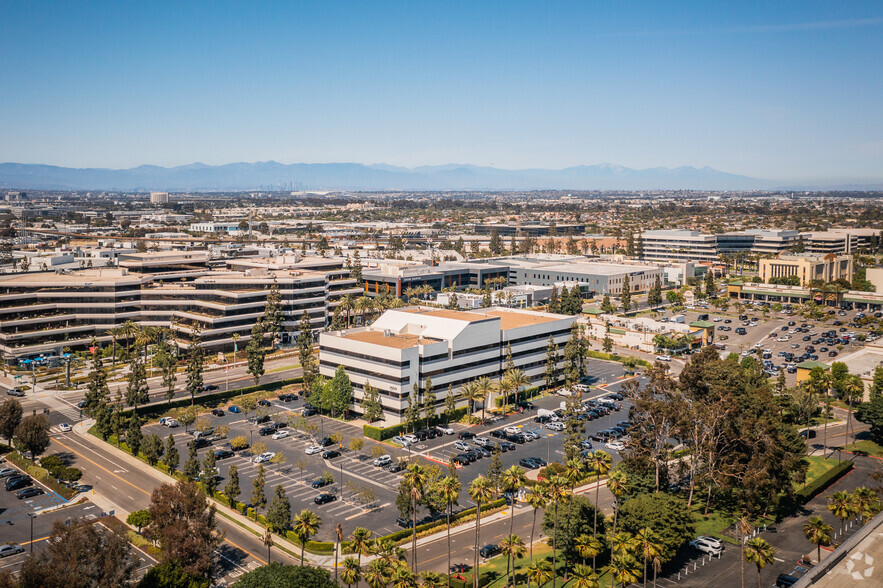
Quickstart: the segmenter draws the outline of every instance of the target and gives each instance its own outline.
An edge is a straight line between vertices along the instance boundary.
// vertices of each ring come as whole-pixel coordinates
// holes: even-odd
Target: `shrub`
[[[833,483],[852,469],[854,464],[849,459],[841,462],[796,492],[795,497],[799,503],[803,503],[808,501]]]

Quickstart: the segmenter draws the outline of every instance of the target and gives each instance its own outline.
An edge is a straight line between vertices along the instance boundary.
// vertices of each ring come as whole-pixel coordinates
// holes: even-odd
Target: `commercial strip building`
[[[577,317],[495,307],[472,311],[453,311],[419,306],[385,311],[371,326],[321,333],[319,340],[320,374],[331,378],[339,366],[343,366],[353,383],[355,412],[360,413],[365,384],[369,384],[379,392],[386,426],[402,422],[408,403],[408,396],[417,392],[422,403],[428,378],[437,397],[437,405],[441,408],[450,388],[456,395],[466,383],[481,377],[499,379],[506,369],[507,346],[510,350],[513,366],[522,370],[533,386],[540,385],[544,378],[549,338],[553,339],[558,348],[560,358],[570,335],[570,330]]]
[[[805,286],[816,279],[826,283],[841,279],[851,282],[853,275],[853,261],[851,255],[838,255],[830,253],[828,254],[782,254],[772,259],[760,259],[759,264],[759,275],[767,284],[773,278],[796,276],[800,279],[800,285]]]
[[[60,273],[50,272],[0,275],[0,350],[5,358],[17,359],[57,354],[66,346],[74,349],[87,347],[94,338],[103,344],[112,341],[110,330],[130,321],[142,326],[156,326],[170,328],[178,345],[185,348],[197,337],[208,350],[232,349],[234,334],[239,335],[239,348],[247,344],[252,327],[264,311],[268,294],[274,285],[279,287],[283,317],[281,343],[290,343],[304,311],[309,315],[315,330],[323,328],[343,296],[362,293],[341,262],[320,261],[334,266],[320,271],[309,258],[302,266],[294,262],[285,269],[250,268],[239,271],[188,266],[198,259],[167,255],[165,267],[149,264],[147,259],[121,259],[120,263],[142,264],[145,271],[136,273],[125,267],[80,270]]]
[[[697,349],[714,343],[714,323],[707,321],[697,321],[686,323],[683,316],[674,316],[671,321],[664,322],[647,317],[622,317],[617,315],[604,313],[599,309],[589,309],[579,321],[586,324],[586,334],[598,340],[609,337],[615,345],[652,353],[676,353]],[[665,348],[657,344],[657,336],[662,336],[668,340],[681,342],[682,346]]]

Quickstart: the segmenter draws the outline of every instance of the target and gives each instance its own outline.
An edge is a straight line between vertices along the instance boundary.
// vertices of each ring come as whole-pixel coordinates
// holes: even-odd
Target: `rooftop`
[[[461,311],[441,309],[434,309],[423,307],[412,307],[408,308],[398,309],[404,312],[454,320],[469,322],[475,322],[487,320],[487,316],[481,314],[471,313]]]
[[[382,331],[374,330],[364,330],[345,333],[340,335],[341,338],[347,339],[399,349],[405,349],[436,342],[437,340],[416,335],[410,334],[386,334]]]
[[[522,313],[509,311],[501,309],[495,309],[482,313],[482,316],[493,317],[499,317],[501,320],[501,329],[506,330],[546,323],[558,320],[565,317],[530,313]]]

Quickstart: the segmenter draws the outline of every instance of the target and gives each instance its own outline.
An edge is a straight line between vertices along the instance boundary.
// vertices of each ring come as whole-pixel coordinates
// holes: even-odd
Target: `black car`
[[[431,439],[436,438],[439,434],[437,430],[433,429],[423,429],[417,432],[418,438],[424,439],[420,435],[421,433],[425,434],[426,438]]]
[[[483,457],[483,453],[477,449],[473,449],[463,453],[473,462]]]
[[[302,416],[307,417],[313,416],[317,414],[317,410],[313,408],[304,408],[302,412]]]
[[[323,447],[327,447],[331,445],[333,445],[333,440],[332,442],[331,438],[326,436],[318,442],[318,446],[319,445]]]
[[[226,412],[222,409],[220,408],[216,408],[211,411],[212,415],[221,417],[225,416]]]
[[[541,467],[538,463],[531,458],[523,458],[519,461],[519,465],[524,468],[532,470]]]
[[[502,551],[498,545],[491,544],[485,546],[480,549],[479,553],[482,558],[487,559],[499,555]]]
[[[274,434],[276,431],[276,427],[272,425],[268,425],[259,429],[259,435],[262,436],[268,436]]]
[[[465,431],[458,433],[458,438],[461,440],[469,440],[475,438],[475,434],[471,432]]]
[[[327,478],[319,478],[311,481],[311,487],[316,489],[324,487],[333,483],[333,481]]]
[[[412,519],[402,517],[398,517],[396,520],[396,524],[401,527],[404,528],[411,528],[412,526]]]
[[[85,408],[86,404],[86,401],[85,400],[78,402],[77,405],[76,405],[78,409],[82,409]]]
[[[837,351],[830,351],[828,354],[829,357],[837,357],[838,353]]]
[[[387,468],[389,472],[393,473],[397,473],[405,470],[405,465],[399,462],[396,463],[392,464]]]
[[[608,397],[620,402],[624,400],[624,396],[618,393],[610,393],[612,394],[608,394]]]
[[[272,403],[265,399],[262,399],[257,402],[258,406],[271,407]]]
[[[226,449],[221,449],[215,450],[214,455],[216,460],[224,459],[232,457],[235,455],[233,451]]]
[[[16,497],[21,500],[22,499],[29,498],[41,495],[45,493],[41,488],[32,487],[26,488],[17,492]]]
[[[505,452],[506,451],[513,451],[517,448],[514,444],[507,441],[505,441],[500,443],[500,447],[501,451]]]
[[[774,586],[777,588],[789,588],[794,585],[799,581],[799,578],[795,576],[787,574],[780,574],[777,578]]]
[[[192,442],[196,449],[200,449],[211,445],[211,441],[203,437],[202,437],[192,441]]]
[[[506,435],[504,431],[500,429],[496,430],[491,431],[489,435],[492,437],[500,439],[505,439]]]
[[[534,422],[542,424],[546,423],[551,421],[551,417],[547,415],[544,415],[540,416],[534,417]]]
[[[291,402],[297,399],[297,395],[288,393],[287,394],[283,394],[278,396],[277,398],[281,401],[286,402]]]
[[[216,385],[212,384],[207,384],[203,386],[203,391],[206,392],[214,391],[219,389],[220,388]]]
[[[463,573],[467,572],[471,569],[471,565],[463,563],[459,563],[451,565],[451,572],[458,573]]]
[[[465,466],[471,463],[469,459],[466,455],[462,454],[458,454],[451,457],[452,462],[456,465]]]
[[[320,505],[335,501],[337,498],[335,495],[322,493],[324,494],[317,495],[314,500],[315,504]]]
[[[267,415],[260,415],[258,416],[250,417],[247,422],[251,422],[255,424],[261,424],[269,421],[270,419],[271,418]]]
[[[547,466],[547,462],[541,458],[535,456],[531,456],[529,459],[533,460],[535,463],[539,464],[540,467],[545,467]]]
[[[524,444],[527,440],[526,436],[520,433],[515,433],[517,434],[508,435],[506,438],[508,441],[519,444]]]
[[[10,491],[17,490],[33,485],[33,481],[28,477],[23,477],[19,478],[15,478],[11,480],[7,480],[6,487],[5,486],[6,491]]]
[[[328,450],[322,453],[322,458],[327,460],[335,458],[341,455],[339,451],[335,450]]]

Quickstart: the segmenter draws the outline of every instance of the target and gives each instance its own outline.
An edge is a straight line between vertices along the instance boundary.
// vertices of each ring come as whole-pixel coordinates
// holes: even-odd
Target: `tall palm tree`
[[[583,564],[586,564],[587,559],[596,557],[600,552],[602,548],[601,542],[596,538],[584,534],[577,536],[574,540],[574,548],[576,553],[582,560]]]
[[[405,560],[407,555],[406,550],[400,547],[392,540],[388,538],[379,538],[375,540],[373,552],[377,557],[377,559],[385,561],[388,565],[392,566]]]
[[[494,383],[490,378],[485,376],[478,379],[476,386],[477,385],[480,396],[483,400],[482,413],[482,422],[485,418],[485,409],[490,399],[490,398],[496,387]]]
[[[609,570],[611,574],[611,588],[614,580],[620,582],[623,587],[637,581],[640,573],[639,563],[633,555],[625,553],[616,555],[612,557],[609,565]]]
[[[845,521],[853,516],[856,512],[853,498],[846,491],[837,491],[829,497],[827,508],[834,516],[840,520],[841,527],[840,532],[841,538],[844,532]]]
[[[480,562],[479,558],[480,542],[481,505],[490,502],[493,498],[493,486],[484,475],[480,475],[471,482],[468,491],[469,495],[476,504],[476,531],[474,553],[473,587],[478,588],[479,584],[479,568]]]
[[[309,509],[304,509],[298,514],[293,517],[292,529],[298,539],[301,543],[301,567],[306,565],[304,557],[305,545],[308,540],[317,533],[321,523],[321,518]]]
[[[744,588],[745,584],[744,570],[745,556],[745,545],[747,536],[753,531],[753,527],[750,523],[748,517],[744,515],[738,519],[736,525],[740,533],[740,546],[741,556],[740,563],[741,587]]]
[[[401,566],[395,567],[392,578],[392,588],[417,588],[417,578],[416,574],[403,565]]]
[[[356,300],[355,305],[356,311],[361,316],[363,327],[367,322],[367,316],[374,310],[374,303],[372,299],[366,295],[363,295]]]
[[[504,490],[511,495],[510,522],[510,526],[509,535],[513,534],[515,504],[516,502],[515,496],[518,491],[527,481],[525,470],[519,466],[513,465],[504,471],[502,475],[502,482]]]
[[[848,407],[847,437],[845,445],[849,445],[849,432],[852,428],[853,437],[855,437],[855,432],[852,424],[853,414],[853,401],[857,398],[861,402],[864,392],[864,385],[860,377],[855,375],[851,375],[845,385],[845,391],[847,395]]]
[[[626,493],[628,488],[628,482],[627,475],[622,469],[612,469],[609,473],[607,484],[607,488],[617,501],[614,510],[613,528],[612,533],[616,533],[619,506],[623,497]]]
[[[359,567],[361,566],[361,555],[369,555],[372,551],[373,542],[371,539],[372,531],[361,527],[356,527],[350,537],[349,546],[351,551],[357,554],[358,559],[357,560]]]
[[[600,481],[600,477],[608,473],[612,466],[612,457],[606,452],[598,450],[593,452],[587,461],[587,465],[594,470],[597,476],[596,484],[596,495],[593,526],[593,537],[597,538],[597,519],[599,499]],[[595,560],[593,557],[593,569],[595,569]]]
[[[451,520],[453,505],[457,503],[462,486],[458,479],[452,476],[446,476],[440,481],[439,488],[439,495],[446,505],[447,547],[447,569],[451,570],[451,544],[450,540],[451,530]],[[448,585],[450,588],[450,577],[448,574]]]
[[[137,324],[130,320],[126,320],[121,326],[122,332],[126,339],[126,347],[127,357],[129,356],[130,350],[130,339],[134,334],[138,332],[139,328]]]
[[[118,326],[108,330],[107,333],[111,336],[112,340],[112,369],[115,368],[116,354],[116,345],[117,339],[124,336],[125,332],[122,326]]]
[[[465,385],[462,389],[463,397],[467,402],[468,412],[468,420],[471,425],[473,416],[475,402],[483,398],[478,387],[477,381],[473,380]]]
[[[346,327],[349,328],[350,326],[350,321],[351,313],[355,306],[354,303],[352,294],[347,294],[341,299],[340,306],[346,313]]]
[[[515,398],[516,404],[519,400],[519,395],[522,388],[526,388],[530,385],[530,381],[521,369],[515,368],[507,371],[505,378],[508,382],[510,388],[515,394]],[[506,401],[504,399],[504,406],[506,405]]]
[[[621,531],[609,538],[612,555],[624,555],[632,552],[639,546],[635,538],[631,533]]]
[[[553,539],[552,563],[553,571],[553,588],[556,586],[557,574],[557,552],[561,547],[557,540],[558,522],[558,508],[561,500],[570,496],[569,485],[567,479],[560,475],[551,475],[548,481],[548,493],[549,499],[554,506]]]
[[[237,358],[238,346],[238,342],[241,338],[241,336],[238,332],[231,335],[231,339],[234,345],[233,363],[235,364]]]
[[[514,582],[511,576],[514,571],[514,559],[523,557],[526,550],[524,542],[521,538],[511,533],[500,541],[500,547],[503,553],[507,554],[507,573],[506,571],[507,582],[512,586]]]
[[[644,561],[643,574],[643,586],[646,588],[647,582],[647,565],[649,560],[660,555],[663,548],[661,537],[650,527],[645,527],[636,532],[635,539],[639,548],[639,552],[643,557]]]
[[[375,559],[368,564],[363,576],[364,579],[370,588],[386,588],[392,580],[394,571],[392,564],[383,559]]]
[[[821,561],[820,549],[822,545],[830,545],[832,540],[833,528],[828,524],[819,516],[812,516],[803,526],[803,532],[807,540],[817,546],[817,566]]]
[[[582,479],[584,471],[584,462],[579,459],[571,459],[566,462],[563,476],[568,480],[570,487],[570,494],[572,495],[574,491],[576,483]],[[570,526],[573,500],[568,500],[568,506],[566,519],[568,527]],[[567,576],[567,571],[569,567],[568,555],[565,551],[565,576]]]
[[[747,562],[754,563],[757,569],[757,587],[761,588],[761,572],[764,567],[773,561],[775,551],[769,543],[760,537],[756,537],[747,541],[745,545],[745,558]]]
[[[538,510],[545,507],[548,502],[547,486],[544,484],[538,484],[529,490],[526,496],[527,503],[533,508],[533,520],[530,541],[530,562],[532,562],[533,544]]]
[[[836,384],[836,381],[833,375],[829,371],[822,376],[823,387],[825,406],[823,430],[823,445],[824,457],[826,460],[828,456],[827,445],[827,428],[830,410],[830,393]]]
[[[539,587],[546,584],[555,576],[551,564],[545,559],[539,559],[539,560],[530,562],[527,568],[528,588],[530,587],[531,580]]]
[[[424,489],[427,479],[427,475],[423,467],[418,464],[410,464],[403,476],[405,482],[410,489],[410,493],[412,505],[412,570],[416,575],[417,565],[416,533],[417,503],[422,498]]]
[[[592,570],[590,566],[583,564],[577,564],[573,571],[573,588],[599,588],[600,586],[599,576]]]
[[[865,516],[871,516],[877,512],[879,507],[879,503],[876,492],[864,486],[861,486],[854,491],[853,495],[855,510],[860,518],[860,523],[864,525],[864,520]]]
[[[341,580],[349,587],[354,584],[358,584],[362,578],[361,567],[358,561],[351,556],[344,559],[342,563],[341,576]]]

